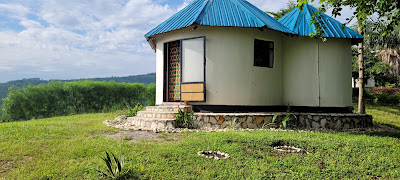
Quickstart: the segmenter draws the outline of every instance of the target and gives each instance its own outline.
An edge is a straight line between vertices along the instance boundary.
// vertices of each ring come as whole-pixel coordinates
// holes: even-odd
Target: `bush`
[[[365,89],[364,97],[366,101],[367,102],[371,104],[384,105],[396,106],[400,106],[400,93],[397,88],[375,88],[369,89]],[[353,88],[353,100],[357,102],[358,96],[358,88]]]
[[[150,106],[154,106],[155,105],[156,93],[156,84],[152,83],[147,86],[145,96],[147,100],[146,105]]]
[[[137,104],[143,104],[146,102],[151,102],[153,101],[148,99],[150,96],[147,91],[153,91],[152,87],[147,87],[142,84],[134,83],[99,82],[88,81],[80,81],[76,82],[68,82],[64,83],[58,82],[52,82],[35,86],[31,85],[23,88],[12,87],[8,95],[3,101],[2,112],[3,112],[2,121],[14,121],[25,120],[83,113],[108,112],[126,108],[127,106],[131,107]]]
[[[400,106],[400,93],[392,94],[380,93],[378,93],[374,95],[374,97],[373,101],[375,104],[384,105]]]
[[[397,93],[398,92],[400,91],[396,88],[388,87],[378,87],[376,88],[372,88],[372,93],[375,94],[381,93],[386,94],[393,95]]]

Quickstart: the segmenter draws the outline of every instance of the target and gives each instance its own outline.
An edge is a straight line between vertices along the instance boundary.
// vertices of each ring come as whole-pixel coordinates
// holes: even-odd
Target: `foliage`
[[[138,114],[136,113],[144,109],[145,107],[140,104],[136,104],[133,108],[129,107],[128,108],[127,116],[130,117],[136,116]]]
[[[121,112],[110,113],[86,114],[51,118],[43,120],[4,123],[0,123],[0,156],[1,168],[0,179],[43,179],[47,177],[51,179],[98,179],[97,164],[104,165],[98,154],[103,155],[104,151],[113,152],[117,155],[124,151],[125,169],[134,171],[127,174],[136,174],[138,179],[377,179],[400,179],[400,133],[390,133],[380,132],[362,133],[299,131],[250,131],[202,132],[166,133],[161,135],[157,140],[151,139],[134,142],[121,139],[115,140],[107,136],[119,131],[114,128],[105,126],[101,123],[107,119],[112,119]],[[367,113],[373,115],[375,121],[396,127],[400,127],[400,109],[395,107],[371,106],[367,105]],[[223,161],[216,161],[199,157],[196,152],[206,149],[216,150],[230,154],[231,158]],[[271,145],[279,141],[306,150],[307,154],[275,152]]]
[[[185,112],[180,109],[178,109],[178,112],[175,117],[179,126],[181,126],[185,128],[194,128],[194,118],[193,120],[194,113],[193,111],[187,112]]]
[[[380,87],[378,88],[372,88],[372,93],[375,94],[380,93],[389,94],[393,95],[399,92],[399,89],[398,88],[386,87]]]
[[[156,84],[154,83],[152,83],[147,86],[145,96],[147,100],[146,105],[149,106],[153,106],[155,105],[156,93]]]
[[[364,91],[366,101],[370,104],[377,105],[389,106],[400,107],[400,93],[393,89],[396,89],[394,88],[376,88],[378,89],[373,88],[376,90],[369,89],[365,89],[365,93]],[[353,88],[353,101],[357,100],[358,94],[358,88]]]
[[[18,88],[16,87],[10,88],[10,92],[7,97],[3,101],[3,110],[2,121],[14,121],[34,119],[73,114],[77,114],[95,112],[108,112],[113,111],[138,104],[138,103],[142,104],[147,101],[145,96],[146,88],[143,84],[133,83],[100,82],[86,81],[80,81],[78,82],[68,82],[64,83],[58,82],[52,82],[35,86],[29,85],[24,88]]]
[[[86,79],[70,80],[53,80],[51,81],[69,82],[81,81],[85,80],[96,81],[107,81],[107,82],[111,81],[127,83],[134,83],[151,84],[155,82],[155,73],[148,73],[150,74],[121,77],[117,77],[95,78]],[[0,108],[1,110],[2,100],[3,98],[7,97],[9,90],[12,86],[20,87],[21,88],[25,87],[29,85],[33,85],[46,84],[50,82],[50,81],[42,80],[38,78],[30,78],[28,79],[24,79],[20,80],[10,81],[6,83],[0,83]],[[148,104],[149,105],[154,105],[151,103],[154,103],[153,99],[156,99],[151,97],[146,97],[149,99]],[[155,90],[155,85],[149,85],[148,89],[149,88],[154,88],[154,92]],[[2,113],[0,109],[0,119]],[[152,90],[148,90],[149,93]]]
[[[391,67],[383,62],[374,52],[370,51],[365,51],[364,54],[364,78],[367,79],[373,78],[374,79],[377,86],[384,86],[387,84],[385,83],[397,84],[397,77],[389,74],[389,69],[390,71]],[[358,58],[357,56],[353,56],[352,69],[352,76],[354,79],[358,79],[359,75],[358,68]],[[354,54],[355,50],[353,49]],[[367,81],[363,82],[366,83]]]
[[[104,162],[106,166],[106,170],[105,171],[99,170],[97,170],[103,178],[110,179],[123,179],[127,171],[123,172],[124,162],[123,155],[120,156],[120,158],[118,158],[112,153],[110,153],[111,155],[110,157],[109,153],[107,151],[105,151],[106,157],[100,157]]]
[[[266,13],[273,15],[274,19],[278,20],[289,12],[295,8],[296,8],[296,2],[293,0],[289,0],[287,3],[287,7],[285,8],[280,9],[278,12],[274,12],[266,11]]]
[[[348,24],[352,19],[356,18],[360,23],[362,31],[366,29],[366,21],[369,16],[376,15],[379,21],[385,21],[382,27],[381,35],[385,35],[391,32],[396,26],[400,24],[400,9],[399,11],[400,3],[398,0],[356,0],[358,1],[352,0],[320,0],[319,3],[323,5],[318,12],[322,11],[325,9],[332,8],[332,15],[335,17],[341,15],[341,11],[343,10],[343,6],[348,6],[356,9],[353,16],[346,18],[347,22],[344,24]],[[298,0],[298,6],[302,8],[304,4],[309,2],[309,0]],[[322,33],[318,32],[316,33],[322,36]],[[312,3],[315,0],[311,0]]]
[[[280,127],[282,128],[286,128],[288,127],[287,122],[292,118],[290,117],[298,118],[292,113],[288,113],[282,120],[280,123],[281,123]],[[272,119],[272,123],[275,123],[276,124],[278,120],[279,117],[283,115],[281,114],[275,114]],[[264,128],[264,125],[263,126]]]

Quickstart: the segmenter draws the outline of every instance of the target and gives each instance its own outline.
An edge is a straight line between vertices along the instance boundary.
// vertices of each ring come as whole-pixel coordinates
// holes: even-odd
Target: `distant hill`
[[[22,87],[24,87],[30,85],[36,85],[48,83],[48,82],[53,81],[69,82],[86,80],[97,81],[112,81],[124,83],[139,83],[146,84],[155,83],[156,79],[156,74],[154,73],[151,73],[143,75],[138,75],[122,77],[117,77],[95,78],[79,79],[69,80],[42,80],[38,78],[34,78],[24,79],[20,80],[10,81],[6,83],[0,83],[0,108],[2,104],[2,99],[6,97],[8,93],[8,89],[13,86]],[[1,111],[0,109],[0,113],[1,115]]]

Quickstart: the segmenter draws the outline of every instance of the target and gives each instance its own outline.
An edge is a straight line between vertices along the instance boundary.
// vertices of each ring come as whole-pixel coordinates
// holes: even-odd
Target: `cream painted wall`
[[[318,52],[317,50],[318,46],[315,40],[308,37],[292,37],[290,38],[284,38],[284,44],[283,48],[285,52],[283,56],[283,75],[284,83],[283,81],[284,101],[286,106],[288,102],[292,106],[319,106],[319,101],[318,99],[319,95],[318,72]]]
[[[332,107],[343,107],[352,106],[351,99],[352,88],[351,87],[351,65],[352,61],[351,46],[351,40],[347,39],[328,38],[325,43],[320,40],[307,37],[291,37],[289,38],[284,38],[284,57],[283,68],[284,72],[283,76],[284,82],[284,102],[294,106],[309,106]]]
[[[181,39],[202,36],[206,36],[206,103],[196,103],[196,104],[219,105],[252,105],[256,106],[281,105],[283,100],[282,85],[282,40],[283,34],[275,31],[269,30],[259,31],[261,30],[250,28],[228,28],[200,26],[194,31],[192,27],[163,34],[156,37],[157,41],[157,89],[156,104],[161,104],[163,100],[163,95],[162,91],[163,87],[163,43]],[[275,63],[274,68],[257,67],[253,66],[254,52],[254,38],[265,40],[275,41]]]
[[[319,43],[320,75],[320,90],[321,94],[320,105],[322,107],[335,107],[352,106],[352,81],[351,77],[352,69],[352,60],[351,39],[344,39],[330,38],[324,43]]]

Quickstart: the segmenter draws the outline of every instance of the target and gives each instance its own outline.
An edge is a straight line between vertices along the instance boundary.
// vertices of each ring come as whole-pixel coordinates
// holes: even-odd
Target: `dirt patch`
[[[179,135],[175,134],[167,134],[155,133],[151,131],[138,131],[130,130],[128,131],[120,131],[116,133],[112,134],[105,135],[106,137],[110,137],[114,139],[120,139],[132,142],[138,142],[142,140],[162,141],[175,141],[179,139]]]
[[[13,165],[12,166],[12,161],[4,161],[0,160],[0,174],[1,174],[11,169],[12,169]]]

